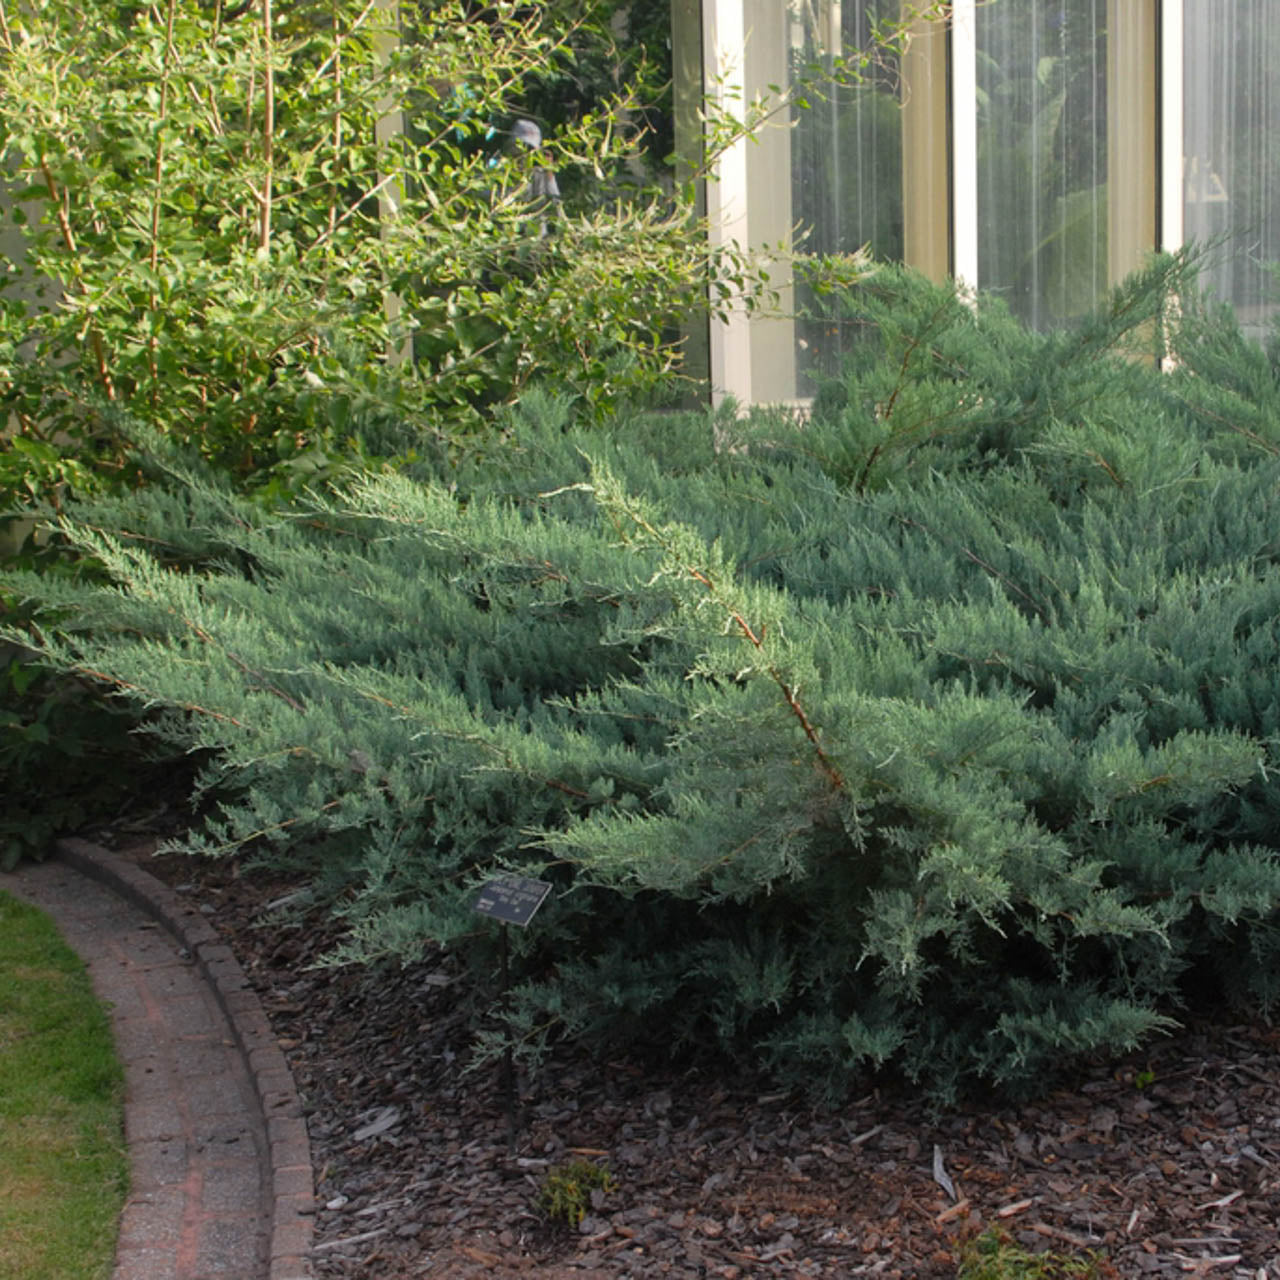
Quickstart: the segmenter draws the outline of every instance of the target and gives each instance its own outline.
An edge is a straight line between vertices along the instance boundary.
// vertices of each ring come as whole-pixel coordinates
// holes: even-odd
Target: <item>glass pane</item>
[[[903,259],[902,157],[902,121],[898,59],[884,56],[859,86],[837,88],[793,113],[791,162],[793,216],[801,237],[798,248],[807,253],[852,253],[866,244],[877,258]],[[874,0],[870,3],[841,3],[837,0],[801,0],[788,6],[792,77],[800,75],[806,66],[869,47],[872,18],[898,19],[899,0]],[[840,324],[802,316],[814,303],[803,287],[797,288],[797,305],[802,317],[797,323],[799,395],[813,394],[815,374],[837,372],[846,339]]]
[[[1212,247],[1202,283],[1234,305],[1245,328],[1261,338],[1275,309],[1276,285],[1266,265],[1280,260],[1280,5],[1275,0],[1184,0],[1184,235]]]
[[[1014,313],[1041,329],[1088,312],[1107,285],[1106,0],[998,0],[977,8],[979,287],[1002,295]]]

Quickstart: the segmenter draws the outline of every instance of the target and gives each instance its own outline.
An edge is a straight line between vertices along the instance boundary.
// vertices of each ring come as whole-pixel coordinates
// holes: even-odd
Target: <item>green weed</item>
[[[1069,1257],[1059,1253],[1032,1253],[1020,1247],[1007,1232],[998,1227],[992,1227],[966,1244],[962,1250],[957,1280],[1102,1280],[1098,1260],[1092,1255]]]
[[[561,1220],[575,1228],[582,1220],[591,1204],[592,1192],[598,1190],[607,1194],[617,1189],[617,1183],[607,1168],[579,1159],[550,1169],[543,1182],[539,1197],[539,1206],[551,1221]]]

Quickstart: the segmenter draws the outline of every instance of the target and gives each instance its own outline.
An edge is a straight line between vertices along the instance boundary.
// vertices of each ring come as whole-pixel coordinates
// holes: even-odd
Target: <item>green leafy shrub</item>
[[[531,395],[511,419],[509,447],[431,475],[372,475],[283,514],[244,502],[196,466],[172,459],[144,501],[95,500],[62,521],[65,536],[107,566],[112,589],[28,580],[23,587],[68,619],[45,633],[45,657],[167,710],[155,727],[175,746],[215,753],[200,782],[219,807],[191,846],[211,853],[248,847],[326,892],[349,932],[336,960],[416,957],[428,942],[484,949],[470,906],[478,882],[502,867],[545,876],[557,889],[517,946],[518,981],[502,1037],[529,1055],[557,1030],[607,1050],[623,1041],[726,1056],[833,1093],[889,1066],[944,1098],[970,1083],[1035,1088],[1075,1058],[1125,1050],[1170,1025],[1191,977],[1236,1005],[1266,1013],[1280,994],[1280,868],[1276,838],[1280,579],[1280,419],[1237,416],[1238,381],[1278,383],[1241,344],[1215,374],[1183,263],[1163,261],[1114,296],[1101,316],[1068,335],[1029,334],[1003,311],[903,277],[845,298],[867,335],[861,355],[807,428],[773,417],[640,416],[607,440],[577,431],[565,406]],[[1163,327],[1187,354],[1170,375],[1130,356]]]
[[[119,409],[160,427],[241,477],[299,487],[373,436],[395,453],[488,426],[490,410],[543,379],[575,395],[598,418],[664,379],[678,358],[663,329],[701,305],[716,265],[687,206],[635,174],[644,105],[658,90],[642,56],[617,51],[608,22],[617,3],[529,6],[505,0],[478,9],[465,0],[395,8],[354,2],[245,9],[172,0],[157,6],[38,0],[0,24],[0,148],[7,161],[5,209],[25,238],[25,254],[0,272],[0,396],[17,432],[0,443],[0,478],[42,443],[109,471],[123,461],[114,418]],[[513,141],[511,123],[574,77],[580,59],[592,63],[596,97],[557,117],[540,153]],[[562,210],[534,206],[529,192],[538,170],[559,171],[567,193]],[[723,254],[725,293],[744,285],[740,254]],[[611,59],[617,76],[603,94],[597,67]]]
[[[575,398],[586,415],[602,422],[649,394],[668,396],[681,353],[672,335],[691,315],[769,299],[768,266],[733,247],[710,248],[689,171],[675,190],[655,139],[670,135],[669,7],[659,3],[436,0],[418,6],[343,1],[285,6],[37,0],[0,19],[0,209],[23,243],[0,273],[0,401],[16,429],[0,438],[0,505],[9,471],[33,469],[37,444],[58,450],[39,467],[81,465],[117,476],[125,462],[116,422],[120,410],[160,428],[249,483],[290,492],[324,477],[338,463],[370,453],[398,456],[490,428],[493,411],[541,382]],[[936,15],[944,5],[920,2],[874,25],[868,47],[794,68],[793,87],[750,102],[705,103],[702,174],[728,146],[779,112],[866,79],[880,50],[901,47],[917,15]],[[850,261],[808,263],[808,275],[848,274]],[[537,150],[516,135],[517,122],[546,126]],[[556,173],[564,200],[552,200],[541,179]]]

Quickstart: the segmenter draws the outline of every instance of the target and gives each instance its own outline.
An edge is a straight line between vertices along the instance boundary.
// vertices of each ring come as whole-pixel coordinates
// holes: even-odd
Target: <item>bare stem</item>
[[[159,241],[165,158],[165,133],[171,72],[174,50],[173,39],[176,5],[176,0],[168,0],[166,19],[166,41],[160,85],[159,118],[157,126],[152,208],[151,213],[149,263],[152,279],[149,291],[148,309],[151,321],[148,343],[148,360],[151,379],[151,402],[154,410],[158,395],[157,338],[155,330],[155,316],[159,305],[155,284],[159,263]]]
[[[250,126],[255,111],[257,80],[256,71],[250,68],[246,86],[244,117],[246,123],[243,135],[242,154],[247,172],[252,172],[253,154],[253,132]],[[249,209],[242,206],[241,215],[247,232],[249,227]],[[221,3],[219,2],[219,21],[221,18]],[[253,191],[252,184],[246,178],[246,182]],[[254,224],[260,224],[260,212],[259,217]]]
[[[64,246],[73,258],[77,256],[78,251],[73,229],[70,223],[66,193],[60,190],[49,166],[47,158],[41,157],[41,168],[49,198],[56,211],[56,218]],[[114,401],[116,397],[114,385],[106,360],[100,332],[94,326],[90,331],[90,341],[100,382],[108,399]],[[88,287],[82,279],[78,279],[81,294],[88,295]]]
[[[262,25],[265,55],[263,140],[265,173],[261,197],[259,247],[264,256],[269,250],[271,237],[275,89],[273,59],[272,24],[272,9],[271,0],[263,0],[262,13]]]
[[[340,195],[340,176],[342,165],[342,128],[343,116],[341,47],[344,36],[340,29],[338,14],[335,12],[333,19],[335,43],[332,55],[334,94],[334,129],[333,133],[334,167],[328,225],[330,239],[336,233]],[[372,8],[377,0],[370,0],[357,25]]]

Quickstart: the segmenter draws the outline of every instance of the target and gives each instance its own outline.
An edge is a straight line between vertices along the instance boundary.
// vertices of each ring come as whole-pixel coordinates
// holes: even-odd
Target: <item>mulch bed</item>
[[[470,1033],[457,998],[467,980],[445,960],[380,975],[308,968],[335,938],[326,923],[267,908],[291,888],[227,863],[148,857],[146,845],[133,850],[148,869],[192,897],[237,952],[287,1054],[307,1111],[317,1178],[316,1271],[319,1277],[457,1280],[484,1277],[720,1277],[954,1277],[961,1243],[994,1224],[1030,1250],[1099,1254],[1101,1276],[1214,1276],[1280,1279],[1280,1030],[1202,1019],[1130,1059],[1090,1067],[1072,1084],[1029,1105],[971,1105],[939,1117],[904,1090],[885,1085],[829,1113],[754,1081],[560,1052],[540,1073],[519,1082],[520,1121],[514,1153],[510,1151],[500,1071],[468,1071]],[[547,1174],[578,1158],[609,1168],[614,1189],[597,1193],[578,1227],[549,1223],[538,1202]]]

